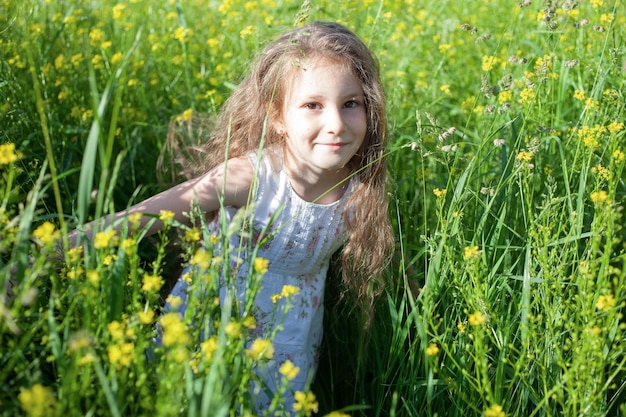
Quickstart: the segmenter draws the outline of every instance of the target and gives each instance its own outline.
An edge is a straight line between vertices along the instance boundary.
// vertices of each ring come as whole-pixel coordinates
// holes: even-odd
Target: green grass
[[[263,44],[300,21],[333,20],[346,24],[365,40],[379,58],[387,93],[390,125],[391,214],[396,229],[397,251],[389,276],[391,284],[379,301],[373,326],[366,333],[348,298],[337,302],[340,290],[331,276],[327,300],[326,335],[318,378],[313,387],[322,415],[338,408],[354,416],[589,416],[626,415],[626,343],[624,336],[626,233],[624,225],[626,142],[624,131],[626,60],[624,3],[618,0],[521,2],[439,1],[283,2],[199,2],[20,1],[0,2],[0,219],[0,415],[232,415],[252,409],[247,386],[259,358],[245,352],[237,327],[245,333],[245,316],[226,317],[210,302],[199,312],[217,339],[213,348],[184,341],[198,336],[195,326],[178,327],[180,341],[154,353],[160,360],[146,359],[167,278],[176,277],[174,253],[195,261],[198,241],[171,238],[186,227],[171,223],[168,231],[149,241],[130,223],[122,236],[59,259],[53,249],[78,224],[125,207],[170,185],[176,169],[160,172],[165,180],[154,180],[170,121],[184,120],[190,112],[215,114]],[[217,290],[210,284],[222,265],[214,261],[198,284],[198,294]],[[151,277],[161,277],[163,288],[146,286]]]

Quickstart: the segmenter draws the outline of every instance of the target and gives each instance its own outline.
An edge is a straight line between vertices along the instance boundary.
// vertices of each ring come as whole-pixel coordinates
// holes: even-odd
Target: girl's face
[[[297,168],[302,175],[315,175],[320,176],[337,175],[338,180],[343,179],[348,174],[346,165],[360,148],[364,140],[367,129],[366,111],[362,84],[345,66],[338,62],[326,59],[307,61],[296,67],[287,86],[280,120],[276,124],[277,131],[285,136],[287,151],[286,156],[291,167]]]

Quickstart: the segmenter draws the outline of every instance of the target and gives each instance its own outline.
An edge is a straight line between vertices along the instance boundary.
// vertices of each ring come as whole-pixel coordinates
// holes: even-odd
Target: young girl
[[[323,301],[326,276],[331,256],[340,248],[344,288],[353,291],[365,311],[369,311],[374,298],[382,289],[381,274],[388,261],[393,241],[388,213],[385,158],[386,118],[384,97],[377,63],[364,43],[353,33],[339,24],[315,22],[286,33],[263,50],[250,73],[225,103],[207,143],[208,170],[203,174],[114,215],[109,224],[134,213],[157,214],[164,209],[175,213],[175,219],[184,222],[194,200],[215,226],[219,220],[216,213],[230,221],[239,209],[249,206],[249,193],[253,200],[253,230],[266,232],[256,255],[269,261],[254,307],[258,331],[271,331],[276,321],[283,323],[273,342],[275,364],[263,370],[262,378],[272,390],[280,381],[279,366],[288,359],[301,369],[291,388],[302,392],[316,371],[319,346],[322,338]],[[299,289],[291,299],[292,309],[283,317],[270,319],[275,308],[271,295],[279,294],[286,284]],[[248,262],[237,271],[237,298],[243,300]],[[181,279],[172,292],[185,300],[186,285]],[[157,222],[150,227],[149,233],[155,233],[162,224]],[[220,200],[225,208],[220,211]]]

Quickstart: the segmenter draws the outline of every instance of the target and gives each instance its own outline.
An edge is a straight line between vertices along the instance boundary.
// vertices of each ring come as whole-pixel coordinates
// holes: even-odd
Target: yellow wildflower
[[[623,122],[612,122],[607,126],[607,130],[611,133],[617,133],[623,130],[625,126]]]
[[[268,270],[269,261],[266,259],[257,257],[254,260],[253,266],[256,273],[263,274]]]
[[[300,370],[298,366],[297,368],[290,360],[286,360],[288,361],[283,362],[279,369],[280,374],[281,374],[291,381],[292,380],[297,376]]]
[[[611,309],[616,306],[616,301],[613,295],[611,294],[607,294],[609,295],[600,295],[596,303],[596,307],[598,310],[607,311]]]
[[[482,61],[482,70],[487,72],[488,71],[492,70],[495,65],[496,65],[501,61],[499,57],[493,56],[483,56]]]
[[[103,265],[108,266],[117,260],[117,255],[113,254],[109,255],[107,255],[103,260]]]
[[[255,360],[272,359],[274,356],[274,349],[272,345],[271,341],[263,339],[257,338],[252,343],[249,348],[245,350],[246,356],[250,358]]]
[[[60,69],[64,66],[65,60],[65,58],[63,54],[61,54],[57,56],[54,61],[54,65],[56,69]]]
[[[179,307],[183,304],[184,301],[181,297],[170,294],[166,299],[165,302],[175,309]]]
[[[162,222],[167,223],[175,218],[175,213],[171,211],[167,210],[162,210],[161,209],[159,218]]]
[[[241,329],[242,327],[240,323],[233,321],[229,321],[226,325],[224,329],[225,333],[229,336],[234,337],[236,338],[241,336]]]
[[[86,273],[87,280],[91,283],[91,284],[96,285],[100,282],[100,275],[98,271],[96,270],[91,270]]]
[[[250,329],[252,329],[256,328],[256,319],[252,316],[246,316],[242,321],[242,325],[247,328]]]
[[[152,275],[146,274],[143,278],[142,286],[142,290],[146,292],[155,292],[160,290],[163,284],[163,278],[157,275]]]
[[[300,290],[298,287],[291,285],[285,285],[282,287],[281,296],[284,297],[288,297],[292,295],[298,295]]]
[[[123,13],[126,8],[126,4],[122,3],[120,3],[113,6],[112,11],[112,15],[114,20],[119,21],[121,18]]]
[[[108,346],[108,357],[110,363],[118,368],[130,366],[134,357],[134,344],[130,342]]]
[[[137,246],[137,241],[133,238],[128,238],[123,240],[120,246],[124,250],[126,254],[130,256],[133,253]]]
[[[478,326],[482,324],[486,321],[485,317],[482,313],[477,311],[477,312],[472,313],[468,318],[468,323],[472,326]]]
[[[591,201],[596,204],[600,204],[604,203],[608,201],[608,193],[604,190],[600,190],[591,193],[590,198]]]
[[[155,315],[154,311],[150,309],[146,310],[148,311],[140,311],[138,314],[139,320],[142,324],[146,324],[147,325],[152,323],[154,319],[154,315]]]
[[[190,38],[192,34],[192,30],[191,29],[180,26],[174,32],[174,39],[182,43],[187,42]]]
[[[78,261],[83,251],[83,246],[77,246],[77,247],[69,249],[68,251],[68,255],[70,259],[70,262],[74,263],[74,262]]]
[[[163,336],[162,340],[164,346],[169,347],[179,343],[183,344],[188,342],[189,336],[185,327],[182,317],[179,313],[167,313],[160,318],[159,323],[163,329]]]
[[[115,230],[109,230],[107,231],[99,232],[95,234],[94,241],[94,248],[99,249],[107,248],[115,236]]]
[[[611,177],[611,173],[608,168],[607,168],[600,164],[595,165],[597,166],[592,167],[591,171],[599,177],[597,178],[608,181]]]
[[[52,243],[57,240],[60,236],[60,232],[55,230],[55,226],[50,222],[45,222],[42,224],[33,231],[33,236],[41,241],[45,245]]]
[[[90,45],[95,47],[99,46],[104,39],[104,33],[101,29],[97,28],[95,28],[89,33]]]
[[[256,31],[255,27],[251,25],[249,25],[240,31],[240,36],[243,40],[244,39],[253,35]]]
[[[110,59],[112,65],[115,65],[121,62],[123,58],[123,54],[121,52],[117,52],[111,57],[111,61]]]
[[[531,162],[533,158],[533,154],[527,151],[521,151],[517,154],[516,158],[517,160],[528,163],[529,162]]]
[[[305,416],[310,416],[313,412],[318,413],[318,403],[315,396],[312,392],[305,393],[300,391],[295,391],[294,398],[293,411],[303,411]]]
[[[14,143],[7,143],[3,144],[0,144],[0,165],[7,165],[20,159],[22,153],[16,152]]]
[[[484,411],[484,416],[487,417],[505,417],[506,415],[503,410],[503,406],[495,404],[493,405],[492,405]]]
[[[624,152],[618,149],[614,151],[612,155],[615,162],[615,163],[619,163],[623,161],[625,157],[625,156]]]
[[[81,65],[84,60],[84,56],[82,53],[78,53],[73,55],[72,56],[70,59],[71,62],[74,67],[77,67],[81,66]]]
[[[76,268],[67,271],[66,275],[68,279],[73,280],[78,278],[82,275],[83,271],[83,268],[79,266],[76,267]]]
[[[501,104],[508,102],[509,102],[512,100],[512,96],[513,94],[511,90],[503,90],[505,91],[501,91],[498,95],[498,102]]]
[[[32,417],[43,417],[51,415],[55,404],[55,398],[50,388],[37,383],[30,387],[31,388],[24,389],[19,393],[18,398],[21,407],[26,413],[28,415]]]
[[[131,214],[128,216],[128,220],[133,226],[138,227],[140,224],[141,219],[143,216],[143,214],[139,212]]]
[[[464,249],[464,260],[468,260],[472,258],[477,257],[480,253],[480,249],[475,245],[473,246],[466,246]]]
[[[195,265],[203,269],[208,269],[210,264],[211,256],[209,252],[202,248],[199,248],[195,253],[193,257],[190,262],[193,265]]]
[[[217,339],[215,335],[214,335],[199,344],[202,352],[204,353],[204,357],[206,361],[211,360],[211,359],[215,351],[217,351],[218,346]]]
[[[119,340],[123,339],[124,335],[124,324],[116,320],[114,320],[107,325],[107,329],[112,338],[115,339]]]
[[[433,193],[437,198],[441,198],[445,197],[446,193],[447,193],[447,189],[445,189],[435,188],[434,190],[433,188]]]
[[[92,338],[84,331],[79,331],[71,336],[68,342],[68,349],[73,352],[85,349],[91,346],[92,342]]]
[[[575,90],[574,95],[574,99],[581,101],[585,101],[587,97],[586,98],[586,94],[584,90]]]
[[[524,88],[520,93],[519,103],[523,105],[528,104],[529,104],[534,100],[536,96],[536,92],[533,89],[529,88]]]
[[[196,242],[200,240],[201,236],[201,235],[200,231],[196,228],[192,228],[185,231],[185,240],[188,242]]]
[[[436,356],[439,352],[440,350],[437,344],[435,343],[430,343],[426,349],[426,351],[425,351],[427,356]]]

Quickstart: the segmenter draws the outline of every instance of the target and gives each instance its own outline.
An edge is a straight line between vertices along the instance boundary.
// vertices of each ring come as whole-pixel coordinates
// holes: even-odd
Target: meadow
[[[271,336],[247,348],[242,340],[252,324],[243,316],[226,314],[215,300],[217,278],[227,261],[211,255],[212,244],[226,241],[232,230],[225,226],[219,236],[171,221],[165,212],[166,231],[147,239],[131,218],[120,237],[103,231],[83,250],[67,248],[67,231],[89,220],[123,208],[181,180],[180,150],[166,139],[171,125],[183,129],[195,115],[216,113],[261,47],[285,30],[315,19],[343,22],[364,39],[379,59],[388,99],[390,199],[397,251],[369,329],[331,275],[329,281],[325,337],[319,373],[310,391],[297,397],[298,416],[626,416],[625,264],[626,236],[624,221],[626,145],[626,8],[621,0],[467,1],[433,0],[290,1],[196,0],[0,0],[0,416],[253,416],[250,382],[256,378],[253,369],[271,357]],[[197,294],[210,294],[197,308],[210,330],[175,315],[161,315],[160,308],[180,260],[196,266]],[[267,415],[282,415],[283,402],[279,391]],[[163,330],[163,347],[155,348],[152,342],[157,321]],[[260,284],[265,265],[259,262],[250,277]],[[213,335],[200,344],[194,342],[205,329]],[[285,369],[285,390],[291,370]]]

